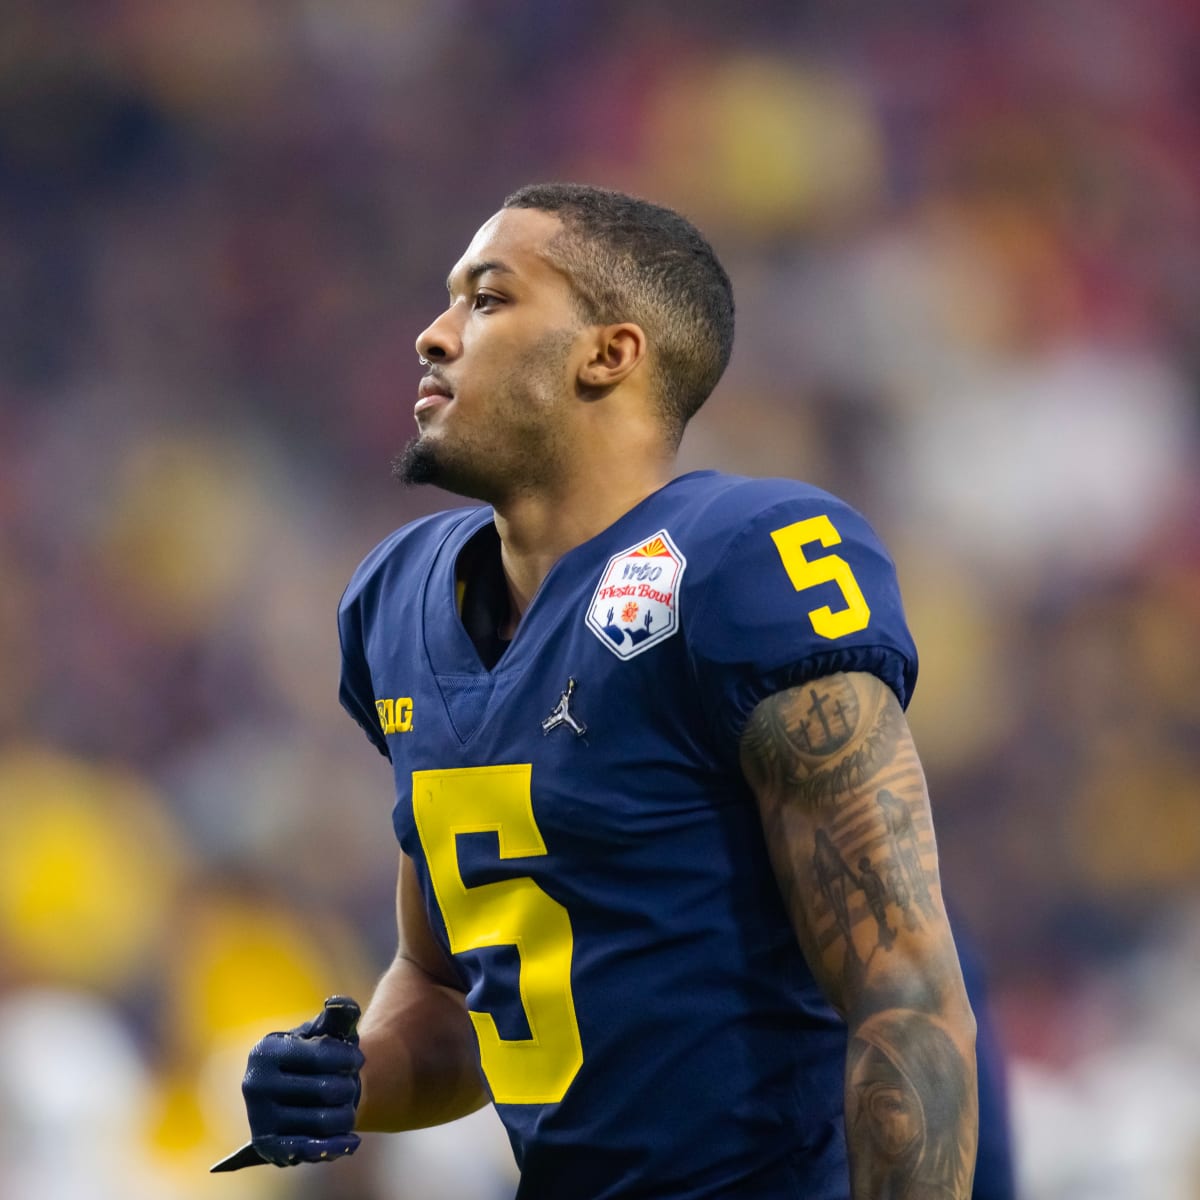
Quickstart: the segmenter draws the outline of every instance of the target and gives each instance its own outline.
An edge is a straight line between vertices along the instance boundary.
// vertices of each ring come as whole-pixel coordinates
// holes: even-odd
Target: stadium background
[[[442,499],[398,490],[386,464],[411,431],[416,333],[441,306],[443,277],[475,227],[522,181],[567,177],[622,187],[683,208],[712,235],[737,284],[740,334],[730,374],[685,441],[684,465],[803,477],[842,493],[870,516],[896,554],[924,666],[912,717],[930,776],[949,892],[989,962],[996,1008],[1010,1051],[1019,1172],[1027,1200],[1183,1200],[1200,1195],[1200,246],[1200,9],[1183,0],[1008,0],[1004,3],[570,3],[561,0],[8,0],[0,13],[0,1189],[5,1200],[503,1197],[512,1193],[503,1149],[486,1119],[467,1135],[380,1139],[335,1168],[209,1178],[206,1165],[245,1137],[238,1083],[246,1049],[258,1033],[303,1019],[334,989],[366,994],[393,947],[390,781],[385,765],[336,706],[334,608],[350,569],[379,536]]]

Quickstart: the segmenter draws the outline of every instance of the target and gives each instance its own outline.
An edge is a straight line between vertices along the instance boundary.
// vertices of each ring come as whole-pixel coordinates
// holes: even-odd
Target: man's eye
[[[499,297],[485,292],[477,292],[474,298],[473,307],[477,309],[487,310],[492,307],[499,305],[501,301]]]

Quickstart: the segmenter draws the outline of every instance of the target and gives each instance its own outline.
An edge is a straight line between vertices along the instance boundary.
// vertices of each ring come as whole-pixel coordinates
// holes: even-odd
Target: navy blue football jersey
[[[395,768],[395,834],[416,866],[432,928],[459,970],[486,1078],[522,1172],[521,1196],[548,1200],[694,1200],[735,1197],[835,1200],[849,1194],[842,1116],[846,1027],[824,999],[798,948],[769,861],[756,803],[738,767],[738,742],[751,711],[766,695],[841,671],[874,672],[906,703],[916,679],[916,655],[904,617],[893,564],[863,517],[831,495],[800,483],[695,472],[673,481],[555,563],[495,666],[488,670],[460,615],[455,564],[495,530],[490,507],[454,510],[407,525],[376,548],[357,570],[341,604],[342,701]],[[840,719],[813,686],[812,725]]]

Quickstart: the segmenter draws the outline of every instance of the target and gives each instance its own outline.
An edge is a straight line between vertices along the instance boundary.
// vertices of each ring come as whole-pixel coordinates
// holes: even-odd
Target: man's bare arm
[[[412,862],[402,853],[397,891],[399,939],[398,954],[381,979],[359,1026],[360,1045],[365,1061],[361,1072],[362,1092],[355,1125],[358,1130],[393,1131],[441,1124],[474,1111],[490,1100],[480,1071],[478,1045],[455,974],[431,932]]]
[[[924,776],[902,711],[892,691],[872,675],[837,674],[769,697],[753,713],[741,741],[742,769],[758,800],[773,866],[798,939],[815,976],[850,1027],[846,1072],[846,1128],[854,1200],[965,1200],[970,1195],[977,1139],[975,1029],[941,895],[936,849]]]

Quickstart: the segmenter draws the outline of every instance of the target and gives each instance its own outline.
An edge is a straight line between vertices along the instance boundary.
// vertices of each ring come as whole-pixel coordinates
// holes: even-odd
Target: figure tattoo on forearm
[[[970,1192],[973,1140],[961,1136],[962,1113],[974,1111],[973,1079],[952,1039],[935,1019],[900,1011],[881,1011],[859,1024],[850,1042],[847,1064],[847,1137],[852,1150],[853,1195],[911,1200],[952,1200]]]

